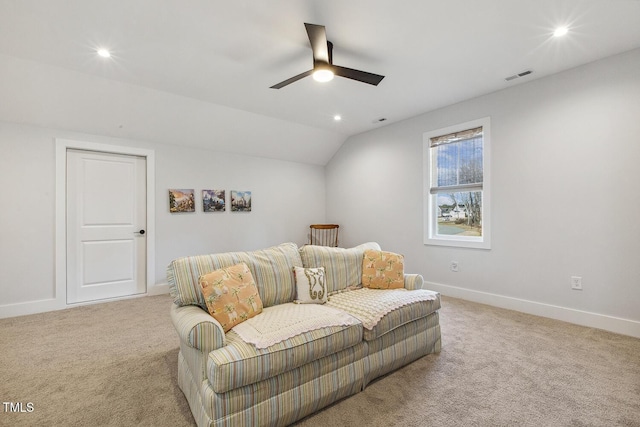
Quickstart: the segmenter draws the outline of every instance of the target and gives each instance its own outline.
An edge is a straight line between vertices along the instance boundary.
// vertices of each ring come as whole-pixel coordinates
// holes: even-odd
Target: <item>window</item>
[[[489,197],[490,193],[489,182],[489,156],[490,150],[489,117],[430,132],[424,133],[424,240],[424,244],[490,249]]]

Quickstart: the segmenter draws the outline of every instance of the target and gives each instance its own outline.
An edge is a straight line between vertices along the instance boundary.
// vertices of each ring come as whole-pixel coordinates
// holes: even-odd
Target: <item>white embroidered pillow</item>
[[[294,272],[296,281],[297,295],[296,303],[307,303],[324,304],[327,300],[327,290],[325,276],[325,271],[324,267],[312,268],[294,267]]]

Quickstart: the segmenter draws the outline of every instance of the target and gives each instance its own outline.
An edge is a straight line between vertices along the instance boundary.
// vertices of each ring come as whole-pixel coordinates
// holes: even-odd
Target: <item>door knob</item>
[[[142,230],[138,230],[140,231],[135,234],[145,235],[143,234],[145,234],[145,230],[144,229],[140,229]]]

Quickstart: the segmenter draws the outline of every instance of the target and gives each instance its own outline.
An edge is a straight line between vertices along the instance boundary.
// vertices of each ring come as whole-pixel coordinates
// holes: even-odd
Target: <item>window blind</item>
[[[435,147],[443,144],[447,144],[463,140],[470,139],[482,136],[483,130],[482,126],[475,128],[452,133],[435,137],[430,138],[430,147]]]
[[[432,185],[429,190],[431,194],[446,192],[475,191],[482,191],[483,185],[483,127],[475,128],[430,138],[430,146],[433,151],[433,157],[434,161]]]

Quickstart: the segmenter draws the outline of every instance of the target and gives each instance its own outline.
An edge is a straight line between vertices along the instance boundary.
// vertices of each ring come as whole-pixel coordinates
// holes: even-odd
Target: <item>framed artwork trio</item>
[[[169,213],[190,213],[196,211],[196,194],[194,189],[168,189],[169,203]],[[225,212],[227,209],[227,203],[226,190],[208,189],[203,189],[200,196],[202,212]],[[251,212],[252,208],[252,196],[251,191],[245,191],[231,190],[229,203],[231,212]]]

